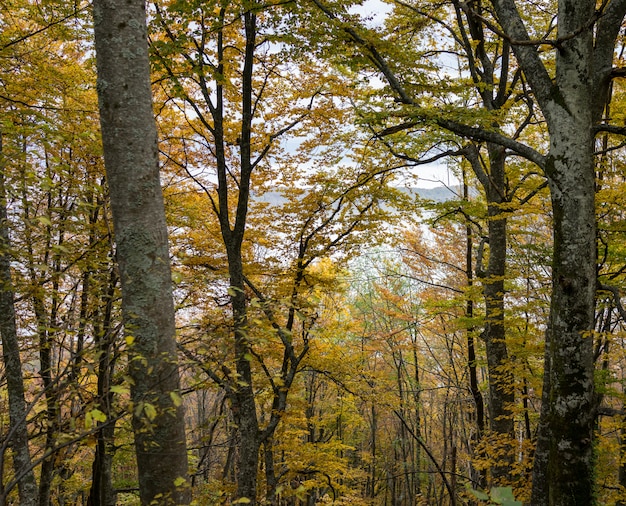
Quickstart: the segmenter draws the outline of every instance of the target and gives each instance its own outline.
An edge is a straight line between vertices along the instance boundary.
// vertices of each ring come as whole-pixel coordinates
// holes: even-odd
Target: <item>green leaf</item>
[[[181,406],[183,401],[181,396],[176,392],[170,392],[170,397],[174,405],[174,406],[178,407]]]
[[[105,422],[107,418],[106,414],[96,408],[91,411],[92,417],[95,420],[99,422]]]
[[[58,251],[62,253],[67,253],[70,251],[65,246],[58,244],[56,244],[51,246],[52,249]]]
[[[114,385],[110,387],[110,391],[113,393],[120,395],[128,394],[129,393],[129,389],[128,388],[121,385]]]
[[[38,216],[37,219],[41,224],[48,226],[52,226],[52,221],[46,216]]]
[[[92,428],[96,422],[104,423],[107,419],[107,415],[100,410],[95,408],[86,413],[85,418],[85,427],[88,429]]]
[[[143,409],[144,412],[150,421],[154,420],[156,418],[157,414],[156,408],[151,404],[149,403],[145,403]]]
[[[491,491],[491,500],[496,503],[505,506],[522,506],[521,502],[515,500],[513,492],[511,487],[494,487]]]
[[[174,486],[176,487],[180,487],[184,486],[187,482],[187,481],[185,478],[181,477],[177,477],[174,481]]]
[[[480,490],[473,489],[468,487],[468,491],[477,499],[482,501],[486,501],[489,500],[489,495],[488,495],[484,492]]]
[[[241,288],[233,286],[229,286],[228,291],[228,295],[232,297],[236,296],[238,293],[242,293],[243,291]]]

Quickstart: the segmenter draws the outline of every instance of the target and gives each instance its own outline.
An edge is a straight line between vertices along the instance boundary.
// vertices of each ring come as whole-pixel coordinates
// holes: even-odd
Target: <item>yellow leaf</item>
[[[151,404],[149,403],[145,403],[143,408],[146,415],[150,421],[154,420],[156,418],[157,414],[156,408]]]
[[[169,394],[172,401],[175,406],[178,407],[182,405],[182,399],[180,395],[178,393],[174,392],[170,392],[170,394]]]
[[[121,385],[114,385],[110,387],[110,391],[113,393],[121,395],[129,393],[129,389]]]

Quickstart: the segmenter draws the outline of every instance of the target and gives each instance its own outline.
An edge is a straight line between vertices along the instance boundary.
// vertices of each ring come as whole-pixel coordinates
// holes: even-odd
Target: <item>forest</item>
[[[0,506],[233,505],[311,506],[321,504],[374,506],[461,505],[549,506],[626,505],[626,88],[626,0],[41,0],[6,0],[0,8]],[[437,190],[422,190],[434,171],[440,173]]]

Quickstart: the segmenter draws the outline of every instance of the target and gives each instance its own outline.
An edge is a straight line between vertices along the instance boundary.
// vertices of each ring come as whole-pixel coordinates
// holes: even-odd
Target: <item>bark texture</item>
[[[26,422],[27,412],[24,391],[24,385],[17,329],[12,283],[9,227],[8,223],[4,168],[4,164],[0,158],[0,334],[2,341],[2,351],[7,384],[9,408],[9,439],[13,454],[13,466],[18,488],[20,502],[21,506],[33,506],[37,504],[38,493],[28,446],[28,431]],[[4,505],[6,500],[5,494],[11,490],[3,490],[3,494],[0,498],[0,505]],[[0,156],[3,156],[1,134],[0,136]]]
[[[234,345],[236,369],[239,380],[232,389],[230,396],[234,419],[238,428],[239,440],[238,450],[237,497],[250,499],[250,504],[256,504],[257,474],[261,441],[253,385],[252,371],[249,358],[250,350],[247,334],[248,324],[243,267],[242,245],[245,232],[252,172],[251,143],[253,108],[253,66],[256,43],[256,14],[246,10],[243,14],[245,37],[245,50],[242,81],[242,107],[240,157],[241,169],[238,199],[233,228],[231,228],[228,207],[227,165],[223,157],[223,119],[222,115],[216,123],[219,128],[220,147],[218,156],[219,202],[220,211],[219,216],[221,231],[227,253],[234,327]]]
[[[626,10],[626,2],[619,0],[608,2],[600,16],[596,17],[595,0],[559,0],[558,5],[558,39],[555,44],[556,74],[554,78],[549,75],[534,44],[513,44],[514,52],[546,119],[550,135],[550,144],[545,166],[551,192],[554,218],[553,227],[554,241],[551,312],[547,331],[543,399],[533,475],[532,505],[589,505],[594,503],[593,457],[592,447],[595,410],[593,343],[590,333],[593,329],[596,285],[595,171],[594,156],[594,126],[600,119],[608,91],[615,40]],[[493,4],[501,25],[513,41],[528,41],[529,37],[514,0],[494,0]]]
[[[146,27],[145,5],[143,0],[96,0],[93,7],[98,75],[98,91],[106,171],[110,192],[122,292],[122,306],[126,335],[132,337],[129,371],[132,379],[133,421],[141,500],[141,504],[188,504],[191,498],[187,484],[187,462],[183,410],[174,400],[179,384],[169,253],[163,199],[160,185],[156,127],[153,115]]]
[[[504,282],[506,273],[507,245],[506,192],[505,159],[504,148],[489,143],[488,147],[490,167],[489,180],[483,182],[488,204],[489,221],[488,225],[489,253],[486,273],[483,280],[485,305],[485,328],[483,333],[488,364],[490,403],[490,429],[503,441],[514,440],[514,424],[511,409],[515,401],[513,380],[509,372],[510,368],[508,350],[506,340],[504,307],[505,289]],[[491,469],[492,477],[495,481],[508,478],[514,456],[508,451],[502,461]]]

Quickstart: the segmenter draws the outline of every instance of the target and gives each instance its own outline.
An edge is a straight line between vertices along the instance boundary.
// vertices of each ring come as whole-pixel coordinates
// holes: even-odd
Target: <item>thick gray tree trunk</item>
[[[129,368],[132,381],[133,421],[141,500],[141,504],[189,504],[190,489],[181,482],[187,479],[187,461],[183,410],[174,400],[179,389],[179,379],[167,231],[162,193],[160,185],[156,127],[152,108],[145,5],[143,0],[96,0],[93,7],[98,75],[98,91],[106,170],[109,187],[122,291],[122,307],[126,334],[134,339],[130,347]]]
[[[27,409],[25,400],[23,379],[14,303],[14,294],[12,286],[10,243],[4,171],[2,138],[0,134],[0,336],[2,340],[2,350],[6,376],[9,406],[9,439],[13,454],[13,466],[18,488],[20,502],[21,506],[33,506],[37,504],[38,491],[32,467],[31,458],[28,446],[29,439],[26,421]],[[7,497],[1,496],[0,505],[4,505]],[[10,491],[4,490],[5,494]]]
[[[551,311],[546,338],[544,392],[533,475],[532,505],[589,505],[594,503],[594,491],[592,445],[595,410],[593,343],[590,333],[593,329],[596,282],[596,257],[594,127],[601,117],[610,80],[615,40],[626,11],[626,1],[610,0],[596,19],[596,0],[559,0],[558,5],[558,40],[555,45],[556,76],[551,79],[538,53],[536,44],[513,44],[514,51],[546,119],[550,136],[550,147],[545,166],[552,197],[554,242]],[[529,37],[514,0],[492,0],[501,25],[513,41],[528,41]]]

